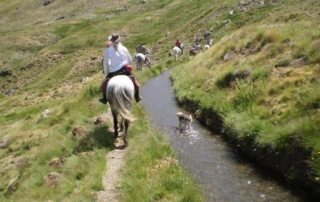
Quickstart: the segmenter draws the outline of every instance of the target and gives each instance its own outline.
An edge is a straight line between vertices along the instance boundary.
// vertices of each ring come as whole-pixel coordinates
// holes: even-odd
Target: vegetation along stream
[[[184,111],[177,106],[170,80],[170,74],[168,71],[145,84],[143,90],[143,104],[156,127],[164,131],[169,141],[173,146],[176,151],[180,163],[184,168],[190,172],[203,188],[204,194],[208,201],[288,201],[309,201],[304,193],[300,191],[292,189],[279,180],[275,179],[276,177],[269,173],[260,169],[244,158],[225,142],[220,135],[213,133],[204,127],[200,125],[197,121],[193,121],[191,129],[187,132],[181,133],[178,127],[179,123],[175,112]]]

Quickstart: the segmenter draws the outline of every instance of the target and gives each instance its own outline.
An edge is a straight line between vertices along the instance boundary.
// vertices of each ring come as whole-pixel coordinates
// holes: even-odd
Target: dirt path
[[[123,168],[124,162],[123,158],[127,150],[126,149],[122,150],[115,149],[107,154],[106,157],[106,165],[107,163],[105,176],[103,177],[103,181],[104,191],[102,191],[98,192],[98,202],[118,202],[121,197],[120,196],[119,188],[120,188],[119,178],[121,169]]]
[[[124,165],[124,157],[126,153],[127,149],[114,149],[106,154],[106,169],[105,174],[102,180],[103,184],[104,190],[97,193],[97,197],[98,197],[97,201],[100,202],[116,202],[120,201],[121,197],[120,187],[121,189],[121,187],[119,179],[120,178],[120,174]],[[112,124],[112,120],[110,112],[105,114],[101,115],[103,120],[109,124]],[[115,141],[115,148],[118,148],[124,145],[124,143],[121,135],[120,133],[120,137]]]

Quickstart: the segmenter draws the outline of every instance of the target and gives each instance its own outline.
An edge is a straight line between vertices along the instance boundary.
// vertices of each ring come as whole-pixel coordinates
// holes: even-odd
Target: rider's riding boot
[[[109,78],[105,78],[107,79],[104,79],[100,87],[100,91],[101,90],[103,94],[102,98],[99,99],[100,102],[104,104],[107,104],[106,90],[107,84],[109,80]]]
[[[135,86],[135,96],[134,94],[136,102],[140,102],[142,100],[142,96],[141,98],[139,91],[139,87],[137,86]]]
[[[139,90],[140,86],[138,82],[134,76],[132,75],[129,76],[129,77],[132,81],[134,85],[135,91],[134,97],[135,97],[136,102],[140,102],[142,100],[142,96],[141,98]]]
[[[102,99],[101,97],[99,100],[102,104],[107,104],[107,100],[106,93],[103,93]]]

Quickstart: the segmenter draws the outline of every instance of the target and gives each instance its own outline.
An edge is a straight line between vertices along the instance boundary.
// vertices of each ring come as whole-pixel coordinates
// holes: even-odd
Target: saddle
[[[104,104],[108,103],[107,102],[106,94],[105,93],[107,88],[108,82],[112,77],[119,75],[125,75],[129,77],[133,83],[134,85],[135,91],[135,95],[136,102],[138,102],[142,100],[142,99],[139,92],[140,85],[133,74],[131,73],[133,69],[132,65],[125,65],[122,69],[118,71],[113,73],[109,73],[109,74],[103,81],[100,86],[100,90],[102,91],[103,95],[103,97],[99,100]]]

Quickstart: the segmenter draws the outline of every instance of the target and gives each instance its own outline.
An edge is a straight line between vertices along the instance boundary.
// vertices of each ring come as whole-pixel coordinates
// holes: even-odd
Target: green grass
[[[81,95],[71,99],[63,104],[60,110],[56,105],[54,113],[50,117],[39,122],[38,116],[33,116],[28,120],[24,122],[33,126],[25,127],[24,125],[15,128],[15,135],[10,137],[11,143],[5,154],[1,155],[5,163],[6,157],[15,156],[14,159],[25,159],[27,163],[19,166],[14,165],[10,172],[3,171],[1,176],[1,200],[18,201],[22,198],[34,201],[53,200],[88,201],[92,201],[95,197],[94,191],[102,189],[101,177],[105,167],[105,157],[106,151],[110,150],[112,146],[112,138],[111,134],[106,134],[106,126],[98,127],[94,127],[88,117],[92,117],[105,109],[96,102],[96,107],[87,107],[97,100],[97,95],[91,86],[88,86]],[[43,180],[44,176],[53,171],[61,174],[61,180],[58,186],[53,188],[45,185]],[[12,120],[19,120],[26,115],[39,114],[45,107],[34,106],[33,108],[28,107],[27,111],[18,111],[9,117]],[[72,128],[79,125],[89,128],[89,135],[83,139],[74,140],[71,133]],[[4,196],[6,185],[15,175],[20,175],[18,190],[11,194]],[[48,165],[50,160],[55,157],[63,157],[65,162],[62,168],[54,168]],[[77,190],[81,190],[83,194],[79,195]],[[82,108],[87,110],[78,110]],[[50,102],[45,104],[51,105]]]
[[[92,117],[105,112],[106,108],[97,102],[99,95],[99,80],[103,77],[101,73],[100,61],[91,59],[102,54],[106,38],[113,32],[120,32],[123,37],[123,41],[133,55],[137,45],[144,41],[151,48],[154,65],[150,70],[135,72],[142,83],[168,69],[175,67],[174,77],[177,96],[180,100],[189,99],[199,104],[201,113],[216,112],[224,118],[226,129],[233,137],[249,141],[260,147],[269,146],[275,150],[286,150],[287,140],[293,137],[300,140],[303,146],[312,148],[312,158],[307,160],[315,171],[314,179],[319,178],[320,172],[319,154],[320,146],[318,134],[319,128],[319,47],[318,12],[319,4],[316,0],[298,1],[287,0],[242,12],[237,11],[237,0],[195,1],[151,0],[144,4],[140,1],[103,2],[95,9],[80,1],[68,2],[56,1],[45,7],[30,0],[0,0],[0,67],[12,70],[15,77],[0,79],[0,86],[7,89],[17,86],[21,89],[16,96],[8,97],[4,96],[4,90],[0,94],[0,120],[1,128],[0,137],[8,135],[11,143],[8,148],[0,149],[0,165],[3,169],[13,159],[20,163],[14,164],[11,170],[1,170],[0,175],[0,200],[15,201],[27,200],[36,201],[95,201],[95,191],[102,189],[101,178],[105,168],[105,155],[111,148],[112,140],[109,133],[105,132],[109,126],[93,127],[91,123]],[[203,200],[196,184],[175,161],[175,154],[158,132],[151,128],[141,108],[135,107],[134,113],[142,117],[130,129],[130,150],[122,181],[124,201],[199,201]],[[168,57],[168,53],[178,36],[187,47],[193,42],[195,34],[201,34],[207,30],[212,30],[215,44],[210,50],[192,59],[185,55],[176,61]],[[51,171],[62,173],[60,185],[54,188],[46,187],[42,178]],[[80,125],[89,129],[89,137],[78,140],[72,139],[71,130]],[[9,196],[4,195],[8,182],[20,174],[18,189]],[[66,159],[64,166],[58,169],[50,167],[47,163],[54,157],[62,157]],[[250,72],[249,76],[237,81],[232,79],[242,71]],[[44,109],[53,109],[53,113],[46,119],[39,118]],[[235,58],[228,61],[223,60],[224,55],[231,51],[235,53]],[[301,66],[293,69],[291,62],[303,59]],[[93,76],[94,80],[87,83],[80,83],[81,78]],[[62,89],[69,85],[73,87],[60,93],[50,93]],[[93,14],[91,19],[83,19],[87,14]],[[34,94],[36,98],[24,99]],[[233,15],[228,14],[231,9],[235,11]],[[64,15],[64,20],[55,20]]]

